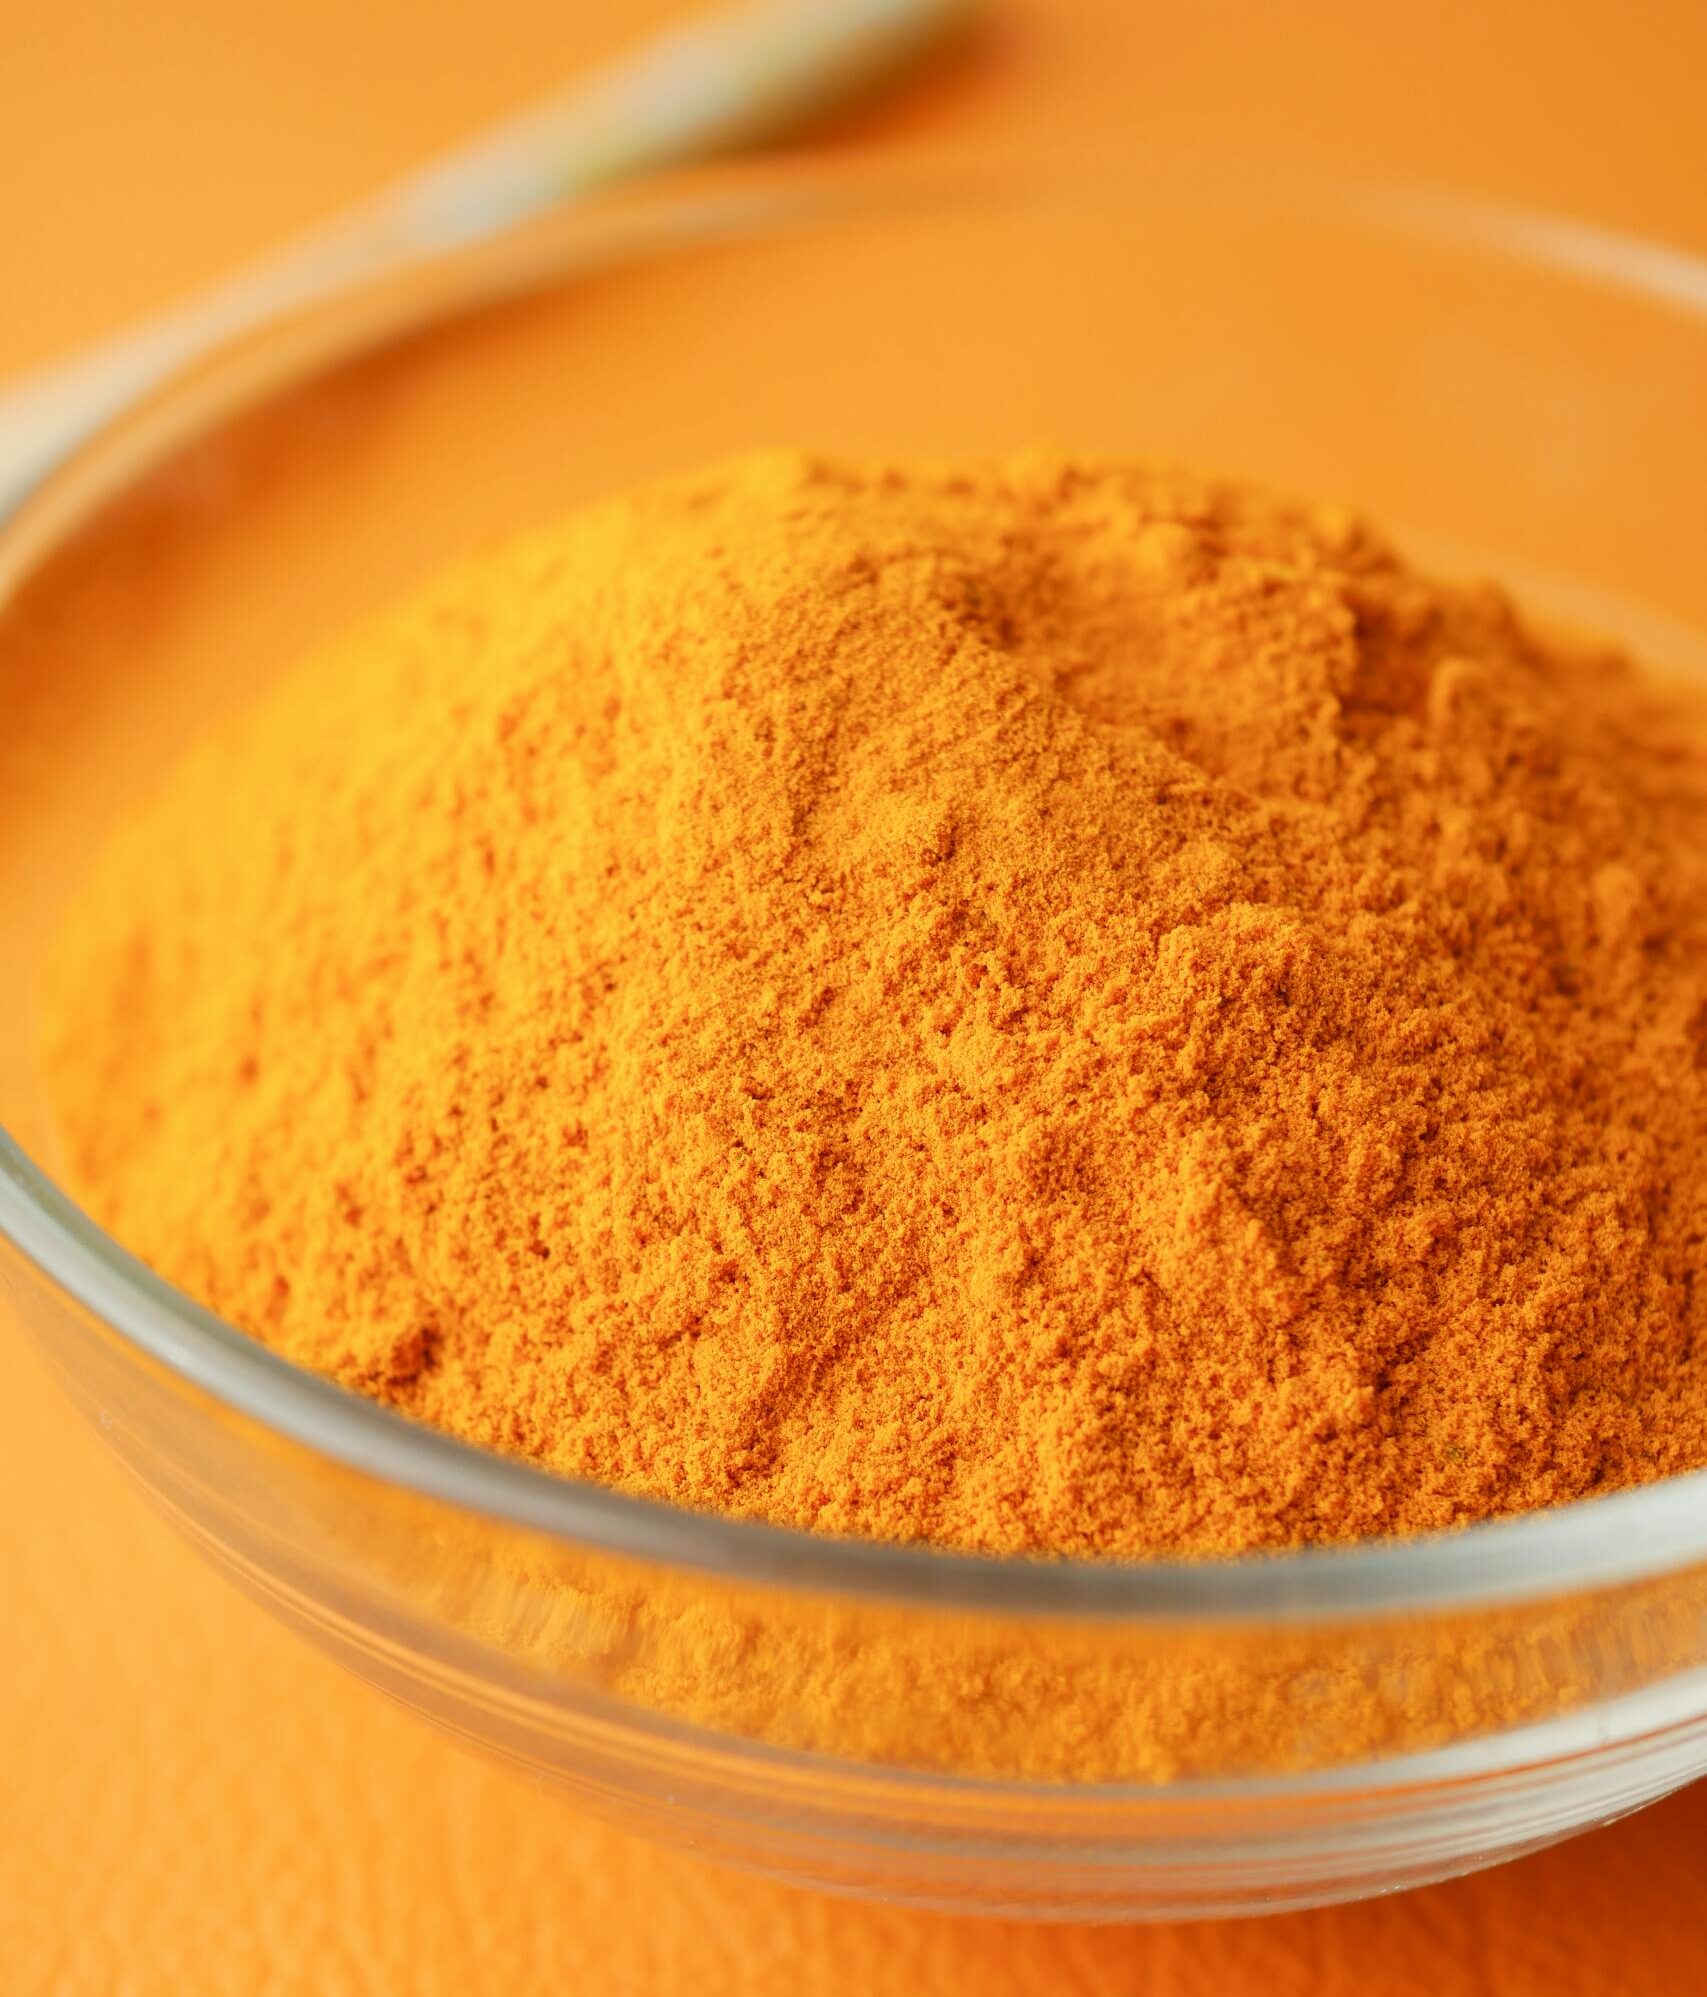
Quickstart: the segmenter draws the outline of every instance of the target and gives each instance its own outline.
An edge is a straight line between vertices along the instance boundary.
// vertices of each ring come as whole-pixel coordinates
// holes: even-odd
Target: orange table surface
[[[430,1733],[279,1631],[176,1543],[63,1406],[14,1326],[0,1321],[0,1997],[155,1997],[155,1993],[520,1993],[549,1989],[820,1995],[858,1990],[1203,1993],[1651,1993],[1707,1982],[1707,1784],[1618,1826],[1506,1869],[1379,1904],[1261,1922],[1146,1929],[1016,1928],[852,1906],[725,1874],[606,1831]],[[677,11],[667,0],[246,0],[0,0],[0,372],[167,299]],[[1198,143],[1220,131],[1390,178],[1427,178],[1644,228],[1707,248],[1707,136],[1697,105],[1707,66],[1707,11],[1694,0],[1513,0],[1403,9],[1341,1],[1010,0],[975,47],[893,105],[842,127],[836,143],[874,145],[901,128],[1024,147],[1100,127]]]

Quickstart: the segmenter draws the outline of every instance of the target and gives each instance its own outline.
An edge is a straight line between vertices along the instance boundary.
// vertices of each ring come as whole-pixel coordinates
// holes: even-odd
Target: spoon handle
[[[859,90],[896,72],[970,12],[972,0],[763,0],[671,31],[362,202],[328,225],[243,268],[176,308],[9,385],[0,395],[0,513],[9,509],[63,457],[125,406],[213,347],[353,282],[493,234],[619,179],[782,135]]]

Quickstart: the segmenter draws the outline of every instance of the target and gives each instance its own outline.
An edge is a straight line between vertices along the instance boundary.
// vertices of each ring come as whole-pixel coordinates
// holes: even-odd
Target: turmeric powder
[[[1166,468],[1029,455],[958,467],[855,466],[778,453],[661,484],[479,557],[288,674],[265,701],[217,730],[119,832],[68,920],[48,985],[46,1057],[73,1186],[98,1219],[157,1269],[281,1353],[470,1440],[639,1493],[815,1529],[1015,1553],[1208,1553],[1414,1532],[1545,1505],[1707,1464],[1707,1373],[1695,1269],[1707,1224],[1707,739],[1694,709],[1606,651],[1537,634],[1495,589],[1428,581],[1354,518]]]

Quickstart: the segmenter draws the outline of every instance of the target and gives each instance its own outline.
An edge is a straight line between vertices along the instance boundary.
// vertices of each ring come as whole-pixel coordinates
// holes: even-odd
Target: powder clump
[[[1346,516],[1164,468],[1029,455],[953,468],[851,465],[777,453],[657,486],[465,563],[411,604],[319,653],[201,747],[116,838],[68,922],[48,996],[48,1063],[74,1187],[98,1219],[164,1274],[282,1353],[467,1438],[638,1493],[806,1527],[1005,1551],[1200,1553],[1411,1532],[1547,1504],[1707,1463],[1707,1382],[1696,1279],[1707,1219],[1707,727],[1611,654],[1536,636],[1495,590],[1429,582]]]

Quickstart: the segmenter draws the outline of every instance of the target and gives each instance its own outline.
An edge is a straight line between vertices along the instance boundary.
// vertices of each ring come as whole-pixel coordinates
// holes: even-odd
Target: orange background
[[[558,1986],[604,1992],[837,1993],[861,1990],[1213,1993],[1648,1992],[1699,1986],[1707,1969],[1707,1785],[1621,1826],[1496,1873],[1377,1905],[1257,1923],[1142,1930],[1017,1929],[857,1908],[732,1877],[602,1831],[427,1732],[276,1629],[174,1543],[59,1402],[10,1325],[0,1325],[0,1896],[0,1989],[10,1997],[175,1993],[513,1993]],[[0,0],[0,373],[165,300],[676,11],[668,0],[98,0]],[[866,145],[903,126],[1022,146],[1100,127],[1195,143],[1220,130],[1390,177],[1424,177],[1648,228],[1707,249],[1707,145],[1697,105],[1707,66],[1707,10],[1690,0],[1523,0],[1399,10],[1372,0],[1009,1],[979,45],[896,104],[843,127],[836,143]]]

